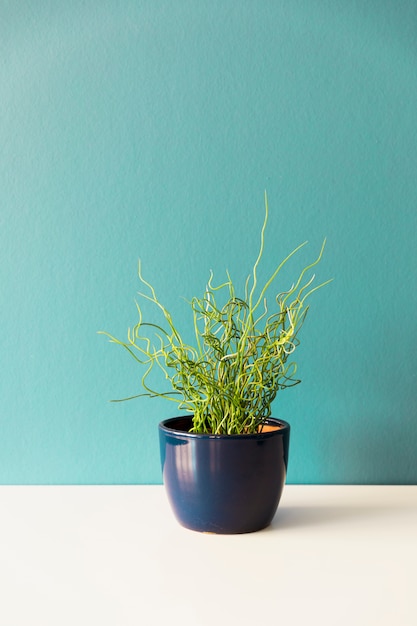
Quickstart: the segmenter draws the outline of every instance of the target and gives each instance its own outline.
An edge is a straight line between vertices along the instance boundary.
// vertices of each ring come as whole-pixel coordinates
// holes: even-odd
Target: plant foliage
[[[310,273],[322,258],[325,241],[316,260],[302,270],[297,279],[288,290],[276,294],[273,310],[269,310],[266,295],[268,290],[286,264],[307,242],[300,245],[281,262],[265,284],[259,288],[257,272],[264,250],[264,236],[268,218],[268,201],[265,193],[265,219],[262,227],[259,253],[252,270],[245,283],[243,299],[238,296],[228,272],[226,281],[216,286],[212,271],[202,297],[193,297],[190,303],[194,325],[195,345],[185,344],[168,310],[159,300],[152,285],[143,278],[140,261],[138,272],[144,291],[139,292],[140,297],[151,302],[162,314],[163,325],[143,321],[141,306],[137,304],[138,322],[128,333],[127,341],[121,341],[105,332],[112,342],[121,345],[145,368],[142,380],[144,392],[127,399],[143,396],[161,397],[177,403],[181,408],[194,414],[192,432],[216,434],[241,434],[258,432],[271,413],[271,404],[279,390],[293,386],[300,382],[296,377],[297,366],[293,359],[293,354],[299,342],[298,336],[309,308],[307,301],[312,293],[329,282],[313,286],[315,275]],[[167,392],[153,389],[149,382],[149,375],[154,368],[159,368],[171,387]]]

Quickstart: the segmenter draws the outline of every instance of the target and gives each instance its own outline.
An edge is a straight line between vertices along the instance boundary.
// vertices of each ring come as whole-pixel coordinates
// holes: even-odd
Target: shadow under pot
[[[181,525],[195,531],[225,534],[249,533],[263,529],[270,524],[276,512],[282,493],[287,473],[290,427],[287,422],[271,418],[266,421],[263,431],[257,434],[233,435],[214,435],[189,433],[193,416],[182,416],[162,421],[159,425],[160,450],[164,485],[174,514]]]

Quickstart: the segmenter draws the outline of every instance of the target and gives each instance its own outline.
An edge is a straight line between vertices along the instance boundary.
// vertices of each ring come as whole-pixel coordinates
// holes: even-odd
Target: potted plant
[[[271,418],[271,405],[278,391],[298,384],[293,354],[299,342],[298,336],[309,307],[307,302],[312,293],[328,282],[313,286],[315,276],[311,272],[322,258],[325,240],[317,258],[302,270],[291,286],[275,295],[273,306],[268,305],[267,293],[285,265],[307,242],[297,247],[280,263],[264,285],[258,286],[258,269],[264,250],[264,236],[268,218],[268,201],[265,193],[265,216],[261,232],[259,253],[241,294],[237,292],[228,271],[224,283],[216,285],[212,272],[202,296],[192,298],[190,304],[195,341],[193,346],[183,340],[167,308],[161,303],[153,287],[143,276],[140,262],[138,273],[143,289],[138,295],[153,304],[162,321],[144,321],[141,307],[137,303],[138,321],[128,332],[127,341],[122,341],[105,332],[111,342],[121,345],[145,369],[142,378],[143,392],[128,399],[144,396],[161,397],[175,403],[188,414],[164,420],[159,425],[160,450],[164,484],[175,515],[182,526],[199,531],[221,533],[240,533],[256,531],[269,525],[277,509],[285,481],[287,468],[290,426],[286,421]],[[150,375],[154,368],[159,369],[169,388],[158,391],[150,381]]]

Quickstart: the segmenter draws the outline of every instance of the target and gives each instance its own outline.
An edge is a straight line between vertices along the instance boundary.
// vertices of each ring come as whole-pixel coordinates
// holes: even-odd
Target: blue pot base
[[[202,435],[188,432],[192,423],[192,415],[164,420],[159,426],[160,447],[163,478],[169,501],[179,523],[189,529],[201,532],[221,534],[238,534],[258,531],[268,526],[275,515],[283,490],[287,471],[290,427],[287,422],[270,418],[266,423],[276,429],[252,435]]]

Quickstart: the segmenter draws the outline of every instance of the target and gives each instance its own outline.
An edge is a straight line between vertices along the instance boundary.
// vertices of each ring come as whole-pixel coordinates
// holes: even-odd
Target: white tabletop
[[[163,624],[183,626],[259,626],[267,624],[338,626],[417,626],[417,486],[297,486],[287,485],[277,514],[270,528],[254,534],[229,536],[201,534],[184,529],[173,519],[162,486],[0,487],[0,624],[6,626],[108,626],[158,626]]]

